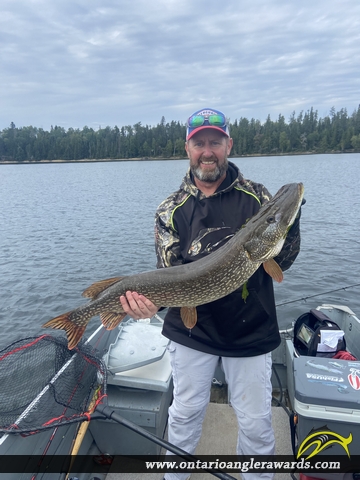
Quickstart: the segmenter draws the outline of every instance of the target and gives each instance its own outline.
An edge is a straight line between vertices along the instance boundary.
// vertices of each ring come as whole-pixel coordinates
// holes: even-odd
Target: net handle
[[[71,457],[71,461],[69,469],[64,480],[68,480],[70,473],[75,457],[78,453],[82,444],[84,438],[90,422],[88,421],[86,422],[82,422],[79,428],[75,438],[73,446],[70,453]],[[97,405],[97,401],[98,391],[95,392],[89,406],[88,412],[93,413]]]
[[[190,460],[197,461],[198,459],[194,456],[179,448],[163,439],[160,438],[141,427],[117,414],[112,408],[104,404],[98,404],[94,413],[100,413],[108,419],[114,420],[116,422],[137,433],[155,443],[170,451],[180,457]],[[236,480],[235,478],[223,472],[212,469],[205,469],[202,471],[206,471],[214,476],[223,480]],[[96,415],[91,418],[103,418]]]

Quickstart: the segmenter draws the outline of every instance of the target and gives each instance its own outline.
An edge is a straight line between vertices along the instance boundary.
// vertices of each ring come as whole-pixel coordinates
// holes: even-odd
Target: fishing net
[[[0,351],[0,432],[1,440],[6,439],[8,434],[20,434],[24,436],[35,434],[46,429],[55,429],[60,426],[101,418],[114,421],[156,443],[182,458],[197,461],[198,459],[163,439],[122,417],[107,405],[106,387],[107,383],[106,366],[99,358],[99,352],[90,344],[81,343],[73,350],[67,349],[67,341],[61,337],[44,336],[32,337],[19,340]],[[220,471],[210,468],[204,470],[219,478],[226,480],[235,480],[234,478]],[[71,455],[76,455],[78,446],[72,449]]]
[[[0,433],[12,433],[31,434],[49,428],[88,419],[90,403],[95,400],[95,407],[106,394],[106,369],[103,363],[96,355],[91,345],[80,344],[73,350],[67,349],[67,341],[63,338],[45,335],[37,337],[31,337],[19,340],[0,351]]]

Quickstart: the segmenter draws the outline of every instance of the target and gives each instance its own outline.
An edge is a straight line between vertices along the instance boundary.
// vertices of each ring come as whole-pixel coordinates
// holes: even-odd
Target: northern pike
[[[282,186],[273,198],[260,208],[258,213],[245,223],[228,242],[212,253],[194,262],[171,267],[158,269],[127,276],[113,278],[94,283],[84,291],[82,295],[92,299],[88,303],[49,321],[42,326],[48,328],[62,329],[66,331],[69,349],[73,349],[78,344],[91,318],[99,314],[105,329],[112,330],[123,320],[126,315],[122,308],[119,297],[129,291],[135,291],[149,298],[155,305],[163,307],[180,307],[180,315],[186,327],[191,328],[196,324],[197,318],[196,306],[214,301],[231,293],[244,284],[263,263],[266,271],[276,279],[281,280],[282,273],[280,268],[272,258],[280,253],[288,231],[293,223],[301,206],[304,190],[303,183],[292,183]]]

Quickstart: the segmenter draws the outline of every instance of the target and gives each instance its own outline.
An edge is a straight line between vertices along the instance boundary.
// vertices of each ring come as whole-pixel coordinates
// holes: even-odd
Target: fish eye
[[[275,222],[275,216],[271,215],[267,217],[267,222],[270,224]]]

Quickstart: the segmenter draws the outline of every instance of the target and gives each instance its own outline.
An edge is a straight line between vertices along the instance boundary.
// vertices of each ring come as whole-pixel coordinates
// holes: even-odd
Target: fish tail
[[[71,311],[54,318],[41,326],[44,328],[62,329],[67,333],[68,347],[70,350],[76,347],[84,333],[86,328],[87,323],[83,324],[79,324],[71,319],[72,315],[75,312]]]

